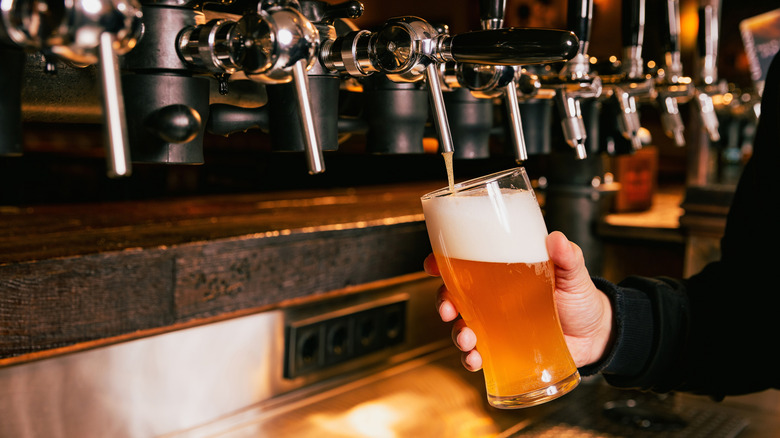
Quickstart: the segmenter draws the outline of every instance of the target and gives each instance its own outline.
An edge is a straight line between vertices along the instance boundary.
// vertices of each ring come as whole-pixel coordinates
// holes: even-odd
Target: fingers
[[[482,360],[481,356],[477,350],[473,350],[462,354],[461,359],[462,365],[468,370],[474,372],[479,371],[482,367]]]
[[[435,276],[439,276],[440,274],[434,255],[431,253],[425,258],[424,263],[424,271],[430,275]]]
[[[441,319],[445,322],[455,321],[452,331],[452,339],[457,348],[463,352],[461,358],[462,365],[468,370],[474,372],[479,371],[482,367],[482,357],[476,349],[476,336],[472,330],[466,326],[462,319],[457,319],[459,314],[455,306],[449,297],[448,291],[445,286],[441,286],[437,294],[436,307]],[[433,254],[429,254],[424,261],[424,271],[431,276],[440,276],[440,272]]]
[[[452,339],[455,345],[463,352],[468,352],[476,348],[476,334],[469,328],[468,328],[463,320],[459,319],[453,324],[452,331]]]
[[[448,292],[445,286],[440,286],[437,296],[436,303],[437,310],[443,322],[447,322],[455,320],[459,314],[453,302],[449,299]]]

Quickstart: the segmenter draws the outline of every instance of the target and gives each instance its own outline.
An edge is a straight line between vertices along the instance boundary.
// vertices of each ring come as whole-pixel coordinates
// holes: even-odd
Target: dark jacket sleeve
[[[612,350],[602,362],[580,369],[584,375],[600,372],[614,385],[663,392],[675,390],[709,395],[716,398],[780,387],[776,350],[780,329],[778,322],[780,305],[780,170],[780,54],[771,64],[762,98],[761,113],[754,140],[754,152],[743,171],[734,196],[721,246],[721,259],[705,267],[701,272],[685,280],[631,277],[615,285],[600,279],[594,279],[598,287],[609,296],[615,310],[615,338]]]

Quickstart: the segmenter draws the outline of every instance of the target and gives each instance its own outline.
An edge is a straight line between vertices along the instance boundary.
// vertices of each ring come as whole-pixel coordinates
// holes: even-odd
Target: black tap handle
[[[700,6],[698,10],[698,20],[697,43],[697,51],[699,56],[703,57],[707,55],[707,36],[710,30],[709,28],[710,24],[707,21],[706,11],[704,6]]]
[[[501,29],[474,31],[456,35],[451,40],[450,53],[453,59],[458,62],[498,65],[524,65],[556,62],[570,59],[576,55],[578,46],[578,39],[573,33],[563,30],[528,28],[508,28]]]
[[[645,18],[645,0],[623,0],[621,13],[622,29],[622,39],[623,47],[629,47],[642,46],[643,42]]]
[[[697,45],[700,57],[717,54],[720,22],[720,12],[719,1],[712,1],[710,2],[702,2],[699,8],[698,13],[699,25],[697,39]]]
[[[364,11],[364,6],[360,1],[354,0],[348,0],[340,3],[330,4],[320,0],[306,0],[301,3],[301,11],[306,18],[315,23],[331,23],[336,19],[342,18],[349,19],[355,19],[361,17]]]
[[[484,23],[491,22],[499,23],[503,22],[505,11],[505,0],[479,0],[480,19],[484,27]]]
[[[364,11],[364,5],[359,1],[353,0],[350,0],[335,4],[330,4],[325,10],[325,19],[345,18],[350,19],[355,19],[360,17]]]
[[[587,43],[590,39],[591,26],[593,9],[593,0],[569,0],[567,10],[567,25],[569,30],[573,32],[578,37],[581,42]]]
[[[662,25],[662,30],[661,34],[664,51],[670,53],[680,53],[680,27],[679,4],[679,0],[664,0],[661,8],[663,16],[661,21]]]

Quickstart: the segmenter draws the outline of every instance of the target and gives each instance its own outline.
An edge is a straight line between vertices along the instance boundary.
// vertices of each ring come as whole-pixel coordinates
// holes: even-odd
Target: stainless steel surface
[[[449,328],[435,317],[434,298],[440,280],[421,273],[392,284],[305,305],[293,305],[256,314],[69,355],[0,369],[0,437],[149,437],[182,432],[198,426],[232,416],[263,403],[284,403],[298,391],[308,394],[321,390],[348,376],[355,377],[406,361],[449,343]],[[307,312],[323,313],[400,294],[408,297],[406,339],[404,343],[348,363],[337,365],[312,374],[291,379],[283,378],[286,321]]]
[[[523,437],[560,437],[591,438],[602,437],[675,438],[690,437],[725,438],[759,436],[751,434],[750,426],[768,427],[744,409],[723,406],[700,398],[652,394],[611,388],[599,377],[586,379],[578,389],[558,400],[536,407],[510,411],[491,408],[485,401],[484,385],[479,373],[471,373],[462,368],[456,352],[450,347],[369,375],[335,382],[328,387],[299,392],[270,403],[262,403],[237,413],[191,429],[169,434],[165,438],[323,437],[464,437],[518,438]],[[770,426],[772,419],[763,418]]]

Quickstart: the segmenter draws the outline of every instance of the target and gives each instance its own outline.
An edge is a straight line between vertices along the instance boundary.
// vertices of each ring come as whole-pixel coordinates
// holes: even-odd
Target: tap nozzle
[[[560,89],[556,95],[556,101],[561,119],[561,124],[565,141],[574,149],[578,159],[585,159],[587,155],[585,144],[587,137],[586,129],[582,118],[579,100],[570,94],[565,89]]]
[[[681,147],[685,145],[684,130],[684,125],[679,110],[677,100],[674,96],[664,96],[660,98],[660,105],[662,106],[661,121],[664,129],[667,135],[674,140],[676,145]]]
[[[697,88],[695,91],[696,102],[698,103],[700,117],[703,125],[711,141],[716,142],[720,140],[719,128],[719,124],[712,97],[707,93],[702,91]]]

